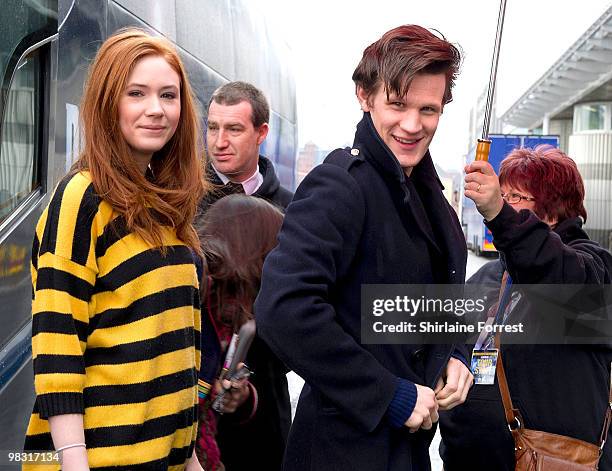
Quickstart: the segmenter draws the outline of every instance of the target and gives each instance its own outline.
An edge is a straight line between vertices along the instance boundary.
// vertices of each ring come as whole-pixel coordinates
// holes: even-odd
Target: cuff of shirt
[[[416,386],[414,383],[402,378],[398,377],[396,390],[392,400],[389,405],[386,415],[388,420],[392,427],[397,428],[401,428],[412,414],[417,400],[417,391]]]

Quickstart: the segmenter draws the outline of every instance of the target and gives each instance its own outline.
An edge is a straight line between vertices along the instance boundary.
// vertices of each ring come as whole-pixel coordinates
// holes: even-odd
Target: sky
[[[499,6],[499,0],[430,0],[417,2],[404,0],[311,0],[306,2],[291,0],[255,0],[261,7],[269,23],[291,48],[296,81],[298,108],[299,148],[309,141],[328,149],[350,145],[361,114],[355,95],[351,76],[365,48],[389,29],[402,24],[417,24],[440,31],[448,40],[460,46],[463,52],[462,70],[453,92],[454,100],[446,106],[430,149],[435,162],[447,170],[462,170],[469,143],[469,112],[488,85]],[[507,0],[506,12],[499,63],[497,89],[499,115],[513,104],[612,4],[612,0]]]

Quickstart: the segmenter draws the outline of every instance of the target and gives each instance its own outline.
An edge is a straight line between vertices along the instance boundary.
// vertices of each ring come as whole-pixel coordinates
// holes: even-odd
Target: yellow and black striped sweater
[[[53,450],[47,417],[73,413],[83,414],[88,457],[91,469],[162,470],[183,468],[192,451],[196,434],[197,372],[199,365],[200,322],[198,284],[192,253],[170,229],[163,231],[164,243],[170,248],[165,256],[128,230],[122,217],[116,217],[108,203],[96,195],[88,173],[80,173],[62,180],[38,224],[32,253],[33,315],[32,338],[36,401],[29,424],[25,445],[25,450]]]

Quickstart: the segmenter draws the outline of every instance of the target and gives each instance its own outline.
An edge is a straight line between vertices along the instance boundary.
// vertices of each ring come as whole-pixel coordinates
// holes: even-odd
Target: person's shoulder
[[[88,206],[93,205],[98,206],[100,202],[101,198],[96,195],[91,177],[88,172],[79,172],[75,173],[71,173],[62,178],[55,189],[49,207],[52,208],[78,208],[84,205]]]
[[[281,185],[280,184],[277,193],[277,199],[279,204],[284,208],[286,208],[291,201],[294,195],[294,193],[285,187]]]
[[[486,263],[482,266],[467,280],[466,284],[500,284],[503,275],[504,269],[499,259],[497,259]]]

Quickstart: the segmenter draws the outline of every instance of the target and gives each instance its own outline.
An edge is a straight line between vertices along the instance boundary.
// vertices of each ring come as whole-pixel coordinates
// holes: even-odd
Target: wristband
[[[78,447],[81,447],[86,448],[86,444],[84,443],[76,443],[72,444],[66,445],[56,449],[55,451],[57,452],[61,452],[67,449]]]

